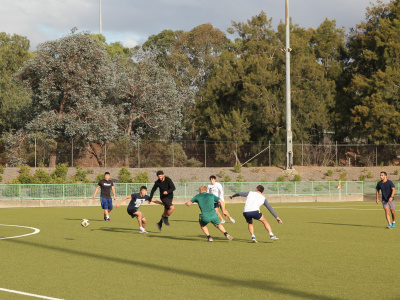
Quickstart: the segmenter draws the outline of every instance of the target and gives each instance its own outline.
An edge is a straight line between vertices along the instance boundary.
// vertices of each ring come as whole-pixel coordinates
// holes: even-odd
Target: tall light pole
[[[292,169],[293,163],[293,146],[292,139],[291,118],[291,93],[290,70],[290,50],[291,52],[290,43],[290,28],[289,5],[289,0],[286,0],[286,45],[285,49],[286,55],[286,169],[288,170]]]
[[[102,34],[102,4],[101,0],[99,0],[99,33]]]

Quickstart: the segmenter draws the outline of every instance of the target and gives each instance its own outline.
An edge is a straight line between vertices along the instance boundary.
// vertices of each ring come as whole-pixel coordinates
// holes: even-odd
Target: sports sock
[[[268,233],[271,235],[269,236],[274,236],[273,232]]]
[[[210,238],[211,236],[212,235],[208,235],[207,238]]]
[[[227,236],[228,234],[229,233],[225,232],[224,235]]]
[[[255,235],[251,235],[252,238],[256,238]]]

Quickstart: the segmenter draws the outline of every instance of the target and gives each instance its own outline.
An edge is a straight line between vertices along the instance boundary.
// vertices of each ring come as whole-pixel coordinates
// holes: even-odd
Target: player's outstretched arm
[[[283,224],[283,221],[279,218],[276,219],[278,223]]]
[[[193,203],[190,201],[188,201],[184,203],[188,206],[191,206]]]
[[[125,197],[116,205],[116,209],[117,208],[126,200],[132,197],[129,195]]]

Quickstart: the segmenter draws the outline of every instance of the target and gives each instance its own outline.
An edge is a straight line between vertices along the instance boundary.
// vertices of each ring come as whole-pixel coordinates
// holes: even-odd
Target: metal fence
[[[265,190],[264,194],[268,199],[268,196],[286,196],[329,195],[356,195],[375,194],[376,181],[351,181],[341,182],[341,188],[338,190],[338,182],[332,181],[305,181],[303,182],[240,182],[228,183],[220,182],[223,186],[225,197],[241,191],[253,191],[258,184],[264,185]],[[97,184],[92,183],[88,184],[0,184],[0,200],[54,200],[77,199],[91,199]],[[209,184],[209,182],[193,182],[189,183],[175,183],[176,189],[174,192],[174,197],[192,197],[197,194],[200,186]],[[137,193],[142,185],[146,185],[150,190],[154,183],[147,183],[143,184],[137,183],[115,183],[117,199],[133,193]],[[400,181],[395,182],[397,190],[400,186]],[[158,198],[158,191],[156,195]]]
[[[251,142],[241,145],[234,141],[217,142],[204,140],[200,141],[185,140],[181,141],[147,141],[141,140],[131,144],[107,143],[97,147],[96,154],[90,153],[85,145],[72,141],[58,146],[57,157],[57,163],[66,163],[70,166],[96,167],[100,166],[109,167],[119,167],[128,163],[130,167],[214,167],[230,167],[238,163],[242,164],[248,161],[248,166],[281,166],[286,164],[286,144]],[[294,165],[301,166],[356,166],[361,167],[394,165],[399,164],[400,145],[394,144],[388,144],[379,146],[366,144],[340,144],[336,143],[318,144],[307,144],[301,143],[293,143],[294,159]],[[47,166],[49,161],[51,144],[47,141],[34,138],[34,140],[27,139],[21,147],[27,150],[20,153],[14,153],[3,160],[2,164],[12,165],[18,163],[27,164],[33,167],[40,166]]]

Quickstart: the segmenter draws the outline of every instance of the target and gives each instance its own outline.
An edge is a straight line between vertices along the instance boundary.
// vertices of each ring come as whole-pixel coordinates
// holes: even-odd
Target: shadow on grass
[[[136,230],[132,228],[126,228],[108,227],[103,227],[99,228],[90,230],[93,231],[102,231],[109,232],[126,233],[132,233],[132,231],[136,231],[139,232],[138,228],[137,230]]]
[[[88,221],[93,222],[105,222],[104,219],[91,219]],[[77,219],[79,218],[74,219],[70,218],[64,218],[64,220],[71,221],[80,221],[84,218]]]
[[[120,258],[103,254],[99,254],[91,253],[79,250],[58,247],[56,246],[13,239],[3,241],[5,242],[28,246],[55,251],[60,253],[71,254],[86,257],[103,261],[114,261],[125,266],[130,265],[168,273],[170,273],[187,276],[191,277],[195,279],[209,280],[211,285],[217,284],[226,288],[239,287],[256,289],[262,291],[275,293],[287,296],[292,296],[300,298],[318,300],[335,300],[338,298],[298,290],[282,285],[284,284],[263,280],[256,281],[252,280],[238,279],[218,274],[202,272],[194,270],[177,268],[172,266],[164,266],[157,264],[130,259]]]
[[[361,227],[377,228],[381,228],[382,226],[365,225],[363,224],[352,224],[342,223],[324,222],[310,222],[310,223],[326,225],[344,226]]]
[[[172,219],[171,222],[188,222],[197,223],[200,221],[196,220],[197,221],[191,220],[176,220]]]

